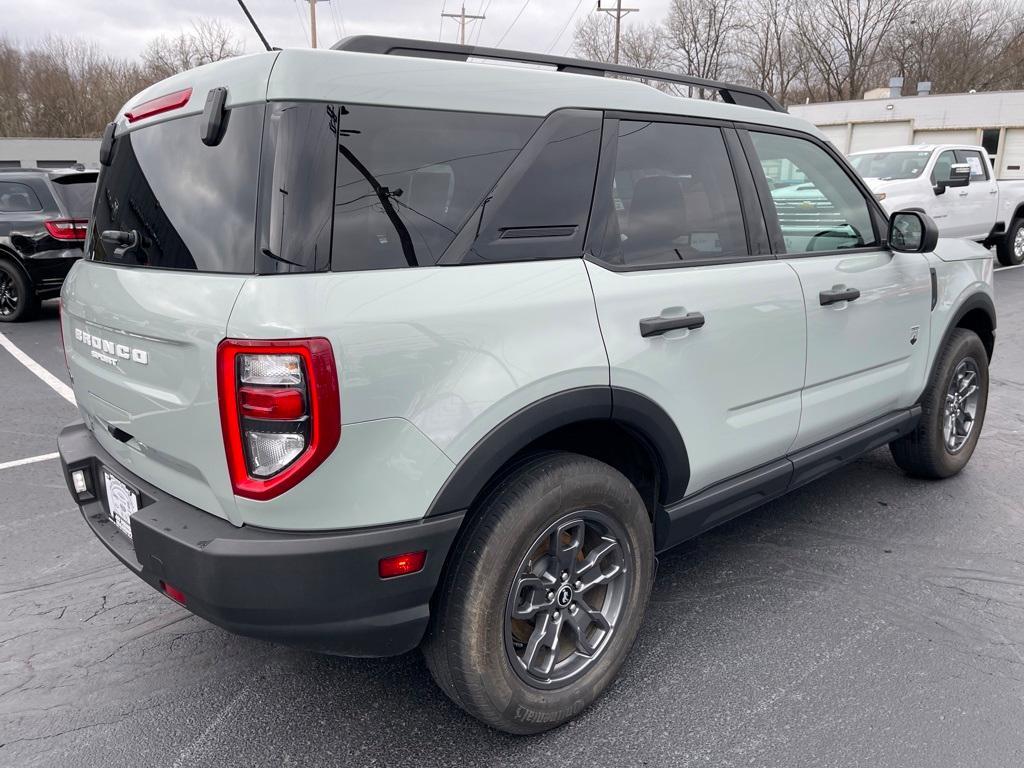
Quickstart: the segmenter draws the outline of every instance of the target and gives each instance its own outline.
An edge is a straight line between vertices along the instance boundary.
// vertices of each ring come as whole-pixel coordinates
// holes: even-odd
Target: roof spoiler
[[[759,89],[676,73],[541,54],[493,48],[381,36],[361,35],[345,38],[334,44],[332,50],[460,61],[475,58],[543,65],[561,72],[605,77],[611,75],[648,79],[716,91],[722,101],[731,104],[786,113],[785,108],[770,95]]]

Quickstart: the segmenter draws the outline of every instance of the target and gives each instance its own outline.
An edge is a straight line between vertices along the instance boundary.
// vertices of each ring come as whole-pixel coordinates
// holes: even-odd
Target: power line
[[[446,0],[442,5],[441,19],[439,25],[438,41],[442,41],[441,40],[446,7]]]
[[[308,30],[305,23],[301,10],[299,9],[298,2],[300,0],[294,0],[294,8],[305,38],[308,46],[310,44],[310,40]]]
[[[582,4],[583,0],[578,0],[578,1],[574,9],[546,51],[546,53],[550,53],[555,47],[570,24],[578,12]]]
[[[525,0],[524,4],[505,32],[497,42],[495,47],[500,47],[501,44],[518,21],[527,7],[530,3],[530,0]]]
[[[480,7],[477,12],[478,14],[483,15],[486,19],[486,15],[491,3],[491,0],[486,0],[486,5],[484,0],[481,0]],[[483,19],[480,24],[477,25],[475,38],[473,44],[478,46],[484,22]]]

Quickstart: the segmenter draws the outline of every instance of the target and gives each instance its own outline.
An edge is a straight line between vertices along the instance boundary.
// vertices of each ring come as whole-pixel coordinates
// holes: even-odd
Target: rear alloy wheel
[[[571,719],[595,700],[615,678],[638,632],[653,580],[654,557],[652,528],[645,504],[629,480],[612,467],[591,458],[569,453],[547,453],[527,460],[503,480],[473,512],[453,552],[435,603],[423,652],[435,681],[455,703],[490,726],[514,734],[539,733]]]
[[[1024,263],[1024,219],[1017,219],[1011,225],[1004,237],[997,245],[997,254],[999,262],[1005,266],[1014,266]]]
[[[557,688],[578,679],[596,661],[616,630],[634,573],[627,567],[620,539],[625,536],[612,516],[593,510],[583,510],[570,514],[553,524],[530,546],[521,563],[506,602],[505,645],[512,666],[529,685],[545,688]]]
[[[29,316],[34,305],[34,298],[31,294],[30,287],[24,276],[18,268],[9,262],[0,261],[0,322],[15,322],[25,319]]]

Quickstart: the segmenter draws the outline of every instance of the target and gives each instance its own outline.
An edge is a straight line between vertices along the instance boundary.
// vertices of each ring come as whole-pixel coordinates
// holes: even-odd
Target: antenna
[[[238,0],[238,3],[250,23],[256,32],[267,51],[275,50],[266,39],[253,17],[242,0]]]

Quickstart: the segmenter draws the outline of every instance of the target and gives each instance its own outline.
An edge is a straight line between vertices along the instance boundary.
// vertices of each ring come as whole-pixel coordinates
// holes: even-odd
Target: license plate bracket
[[[108,471],[104,470],[103,473],[108,516],[113,524],[131,540],[132,536],[130,521],[132,516],[138,512],[139,506],[139,493]]]

